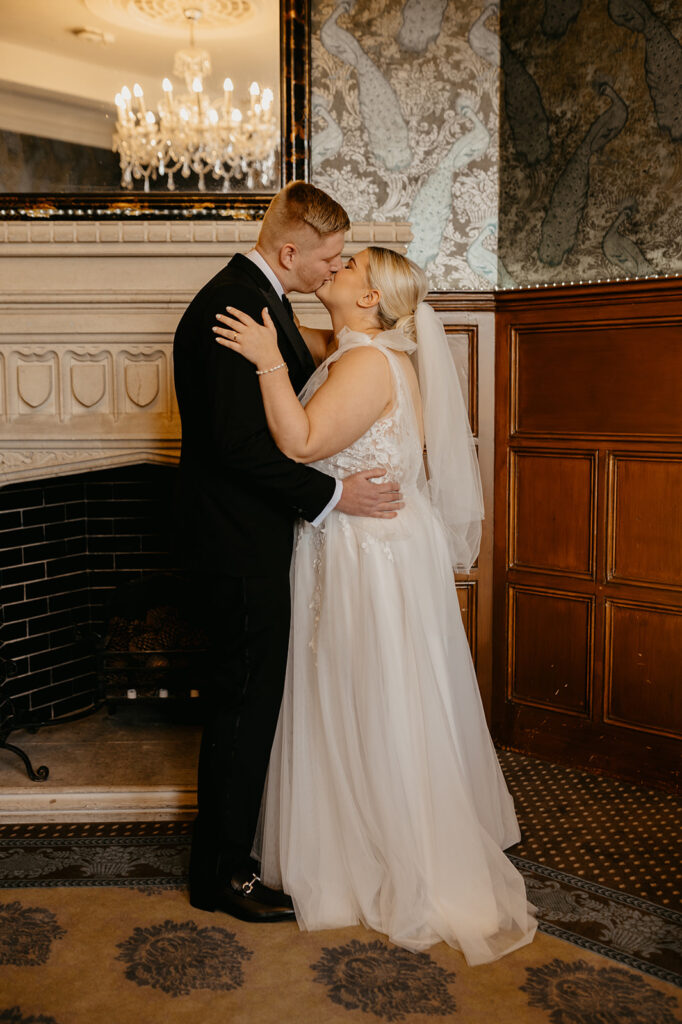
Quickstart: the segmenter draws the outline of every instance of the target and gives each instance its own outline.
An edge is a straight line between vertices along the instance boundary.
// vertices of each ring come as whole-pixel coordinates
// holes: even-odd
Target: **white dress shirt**
[[[253,262],[264,274],[275,290],[280,300],[284,294],[284,289],[282,284],[270,266],[264,258],[255,248],[245,254],[247,258]],[[330,501],[311,524],[315,527],[321,525],[327,516],[338,503],[341,497],[343,489],[343,485],[342,480],[336,478],[336,483],[335,490]]]

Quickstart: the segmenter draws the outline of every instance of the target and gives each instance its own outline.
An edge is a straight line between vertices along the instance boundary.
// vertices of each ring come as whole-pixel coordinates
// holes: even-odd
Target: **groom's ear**
[[[281,265],[288,270],[292,270],[298,251],[297,246],[293,243],[286,243],[279,249],[279,258]]]

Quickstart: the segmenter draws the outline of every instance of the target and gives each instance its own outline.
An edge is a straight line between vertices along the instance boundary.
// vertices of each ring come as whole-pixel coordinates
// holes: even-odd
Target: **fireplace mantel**
[[[173,386],[172,341],[176,325],[191,298],[233,254],[252,248],[260,227],[259,222],[209,222],[61,223],[39,221],[26,223],[0,222],[0,437],[0,484],[139,463],[176,463],[179,457],[180,424]],[[348,233],[345,254],[349,255],[375,242],[403,251],[412,234],[408,224],[355,223]],[[294,297],[296,307],[309,323],[326,323],[326,314],[314,297]]]

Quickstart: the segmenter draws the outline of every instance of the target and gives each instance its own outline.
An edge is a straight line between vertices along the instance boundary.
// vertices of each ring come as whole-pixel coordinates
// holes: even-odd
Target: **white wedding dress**
[[[308,931],[362,924],[417,952],[441,940],[462,950],[469,964],[487,963],[532,940],[536,925],[521,876],[501,851],[521,839],[514,809],[489,736],[456,595],[443,528],[426,490],[420,435],[409,386],[398,356],[386,346],[396,333],[370,336],[342,330],[339,349],[316,370],[302,397],[305,402],[325,380],[329,364],[353,346],[371,344],[385,352],[393,373],[395,399],[391,410],[349,448],[314,465],[340,478],[370,467],[386,467],[388,479],[399,481],[406,505],[394,520],[352,517],[333,511],[320,528],[298,523],[292,570],[292,623],[285,691],[269,768],[256,847],[263,881],[292,895],[299,927]]]

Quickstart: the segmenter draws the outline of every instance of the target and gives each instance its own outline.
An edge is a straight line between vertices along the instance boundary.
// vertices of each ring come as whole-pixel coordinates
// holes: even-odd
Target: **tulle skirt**
[[[368,520],[332,512],[322,530],[300,524],[292,568],[292,625],[285,692],[270,763],[256,845],[264,881],[291,894],[301,929],[312,930],[362,924],[385,934],[396,944],[418,952],[442,940],[462,950],[469,964],[487,963],[532,940],[536,925],[521,876],[501,851],[521,838],[513,806],[489,736],[454,587],[444,536],[428,501],[415,490],[395,520]]]

